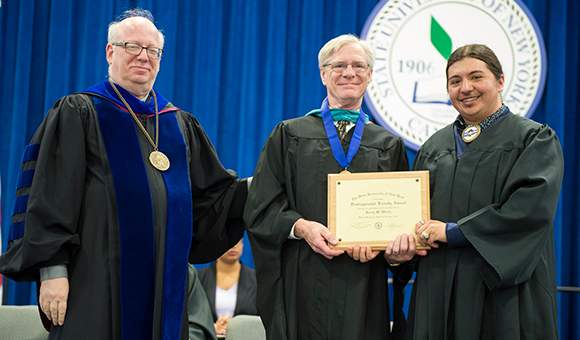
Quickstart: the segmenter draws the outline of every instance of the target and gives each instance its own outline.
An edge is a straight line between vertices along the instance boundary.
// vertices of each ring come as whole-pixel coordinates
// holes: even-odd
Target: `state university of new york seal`
[[[503,100],[513,113],[528,117],[533,113],[539,102],[545,85],[547,58],[543,39],[536,22],[525,5],[518,0],[383,0],[375,8],[367,20],[361,36],[375,48],[376,58],[373,75],[364,100],[376,122],[405,139],[406,145],[415,151],[437,130],[453,122],[457,115],[447,96],[445,71],[447,60],[455,48],[474,43],[485,44],[495,52],[502,64],[505,77],[505,88],[502,94]]]

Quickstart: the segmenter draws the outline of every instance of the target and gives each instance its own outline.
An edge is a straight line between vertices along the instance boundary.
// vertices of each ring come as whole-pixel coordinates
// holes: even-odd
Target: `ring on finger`
[[[393,255],[397,255],[400,253],[398,252],[392,252]]]
[[[425,231],[423,231],[421,235],[424,239],[428,240],[429,238],[429,234]]]

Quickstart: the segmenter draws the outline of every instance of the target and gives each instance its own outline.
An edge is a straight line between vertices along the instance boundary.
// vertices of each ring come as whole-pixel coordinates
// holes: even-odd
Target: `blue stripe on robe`
[[[163,305],[163,324],[162,328],[164,339],[179,339],[181,327],[187,277],[188,256],[192,238],[193,222],[192,201],[183,197],[191,197],[191,188],[187,161],[187,151],[174,113],[159,115],[160,123],[159,150],[165,154],[170,160],[170,167],[163,175],[167,191],[167,223],[164,274]]]
[[[14,223],[10,226],[8,238],[8,242],[10,242],[15,239],[17,239],[23,237],[24,233],[24,231],[25,221],[20,221]]]
[[[29,198],[29,195],[23,195],[14,198],[12,209],[12,216],[22,213],[26,212],[28,202]]]
[[[28,161],[33,161],[37,160],[40,148],[40,144],[36,143],[38,144],[31,144],[27,145],[25,149],[23,154],[22,163],[24,163]]]
[[[151,338],[152,331],[155,284],[155,260],[153,214],[149,184],[137,136],[132,117],[116,108],[107,101],[100,98],[93,98],[98,115],[102,134],[115,185],[115,191],[120,233],[120,244],[121,252],[120,261],[121,279],[122,327],[122,336],[124,340]]]
[[[122,329],[123,339],[141,339],[151,335],[153,318],[155,259],[153,232],[153,218],[148,180],[134,124],[131,116],[100,97],[94,97],[102,133],[114,180],[121,240],[121,279]],[[164,339],[179,339],[183,315],[188,258],[192,229],[192,206],[186,148],[174,113],[160,115],[160,150],[170,158],[171,166],[163,175],[167,192],[168,212],[163,295],[163,309],[162,330]],[[108,95],[102,92],[97,95]],[[144,226],[148,232],[143,232]]]
[[[33,179],[35,171],[35,169],[31,169],[29,170],[25,170],[19,173],[17,180],[17,190],[24,187],[30,187],[32,184]]]
[[[20,172],[17,179],[17,190],[24,187],[31,187],[35,171],[33,168],[29,170],[25,170]],[[27,145],[23,153],[22,162],[23,163],[30,161],[36,161],[38,158],[40,147],[40,143]],[[26,212],[29,196],[27,195],[23,195],[14,198],[12,210],[12,216]],[[25,220],[14,223],[10,226],[9,230],[8,243],[15,239],[21,238],[24,234]]]

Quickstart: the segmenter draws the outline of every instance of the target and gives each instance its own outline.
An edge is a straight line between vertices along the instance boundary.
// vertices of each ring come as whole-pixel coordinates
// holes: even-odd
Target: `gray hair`
[[[117,17],[114,21],[109,24],[108,29],[108,43],[113,43],[117,42],[116,40],[120,24],[123,20],[134,17],[141,17],[149,20],[155,25],[153,16],[150,11],[139,8],[135,8],[133,9],[127,10]],[[159,33],[161,44],[160,48],[163,48],[165,38],[160,29],[157,29]]]
[[[367,58],[367,61],[369,65],[369,72],[373,69],[375,60],[375,54],[373,49],[367,41],[359,39],[357,36],[350,34],[346,34],[337,37],[331,40],[324,45],[320,51],[318,55],[319,68],[322,69],[334,53],[335,53],[343,46],[348,44],[355,43],[359,44],[363,49]]]

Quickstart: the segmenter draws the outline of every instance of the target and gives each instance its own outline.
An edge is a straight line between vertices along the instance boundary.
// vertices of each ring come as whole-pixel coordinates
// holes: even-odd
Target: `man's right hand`
[[[62,326],[64,322],[67,308],[67,303],[69,291],[69,285],[68,278],[64,277],[62,278],[58,278],[42,281],[40,286],[39,303],[41,309],[47,316],[48,320],[52,321],[55,326],[58,325]]]
[[[313,251],[322,255],[328,259],[331,259],[344,253],[344,250],[331,250],[327,243],[334,245],[338,244],[338,242],[333,234],[323,225],[317,222],[300,219],[295,222],[294,233],[296,237],[304,239],[309,244]]]

